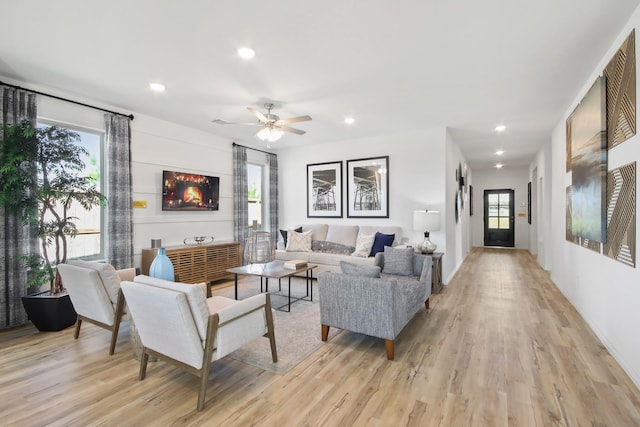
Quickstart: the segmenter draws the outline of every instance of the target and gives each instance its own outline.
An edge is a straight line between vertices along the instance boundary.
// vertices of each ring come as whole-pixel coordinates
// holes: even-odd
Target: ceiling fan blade
[[[304,116],[295,117],[291,118],[283,119],[276,121],[276,124],[286,124],[299,122],[310,121],[313,119],[308,115],[304,115]]]
[[[257,109],[253,107],[247,107],[248,110],[257,117],[260,121],[264,123],[268,123],[269,121],[269,119],[261,112]]]
[[[264,124],[257,122],[251,123],[231,122],[219,119],[212,120],[213,123],[220,124],[226,124],[239,125],[258,126],[258,125],[262,126]]]
[[[286,126],[282,125],[273,126],[280,130],[292,133],[299,135],[302,135],[306,133],[306,131],[301,130]]]

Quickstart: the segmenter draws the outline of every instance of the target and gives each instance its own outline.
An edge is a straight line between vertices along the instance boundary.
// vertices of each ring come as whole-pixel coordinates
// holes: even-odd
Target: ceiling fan
[[[283,132],[290,132],[301,136],[307,132],[305,131],[287,126],[288,124],[313,120],[309,115],[307,115],[284,119],[280,119],[280,117],[270,112],[274,105],[271,103],[265,103],[264,107],[267,111],[266,115],[254,107],[247,107],[248,110],[257,117],[258,122],[245,123],[235,122],[230,122],[218,119],[212,121],[217,124],[232,124],[237,125],[260,126],[261,128],[256,135],[262,140],[272,142],[278,140],[283,134]]]

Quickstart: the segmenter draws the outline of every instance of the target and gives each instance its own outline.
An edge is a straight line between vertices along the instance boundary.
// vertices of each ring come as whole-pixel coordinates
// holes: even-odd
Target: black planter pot
[[[73,306],[68,294],[55,295],[51,295],[47,292],[43,292],[22,297],[23,306],[29,318],[39,331],[60,331],[76,323],[77,314]]]

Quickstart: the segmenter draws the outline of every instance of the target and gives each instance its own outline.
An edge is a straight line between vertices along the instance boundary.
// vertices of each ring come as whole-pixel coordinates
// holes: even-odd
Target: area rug
[[[299,301],[291,303],[291,312],[276,310],[274,316],[274,323],[278,360],[277,364],[272,362],[269,340],[265,338],[259,338],[230,354],[229,357],[240,361],[281,375],[285,374],[299,364],[318,348],[324,344],[321,340],[321,334],[319,304],[319,298],[315,281],[313,285],[314,301]],[[272,307],[281,307],[287,303],[288,287],[288,281],[283,279],[281,292],[278,288],[278,281],[273,279],[269,283]],[[253,277],[240,277],[239,282],[239,299],[243,299],[260,293],[260,279]],[[292,278],[292,285],[293,297],[303,297],[306,293],[305,280],[300,278]],[[234,292],[233,281],[230,285],[212,289],[212,294],[234,298]],[[340,330],[330,329],[329,339],[338,334]]]

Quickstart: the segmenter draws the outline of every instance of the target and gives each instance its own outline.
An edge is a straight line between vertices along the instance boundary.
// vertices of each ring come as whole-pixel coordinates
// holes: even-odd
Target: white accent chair
[[[121,280],[132,280],[136,275],[135,267],[116,271],[111,264],[73,260],[65,264],[58,265],[57,269],[61,277],[63,285],[67,289],[72,303],[78,315],[75,331],[74,338],[78,338],[83,320],[111,331],[111,340],[109,350],[109,355],[113,355],[117,339],[120,324],[126,314],[124,298],[120,289]]]
[[[277,362],[277,355],[272,312],[269,294],[264,293],[239,301],[224,297],[216,296],[206,298],[206,285],[194,285],[162,280],[141,275],[136,277],[133,282],[127,281],[121,284],[132,319],[136,325],[143,347],[138,380],[144,380],[149,356],[153,356],[176,365],[201,378],[197,406],[198,411],[203,409],[211,363],[225,356],[258,337],[267,337],[270,341],[273,363]]]

